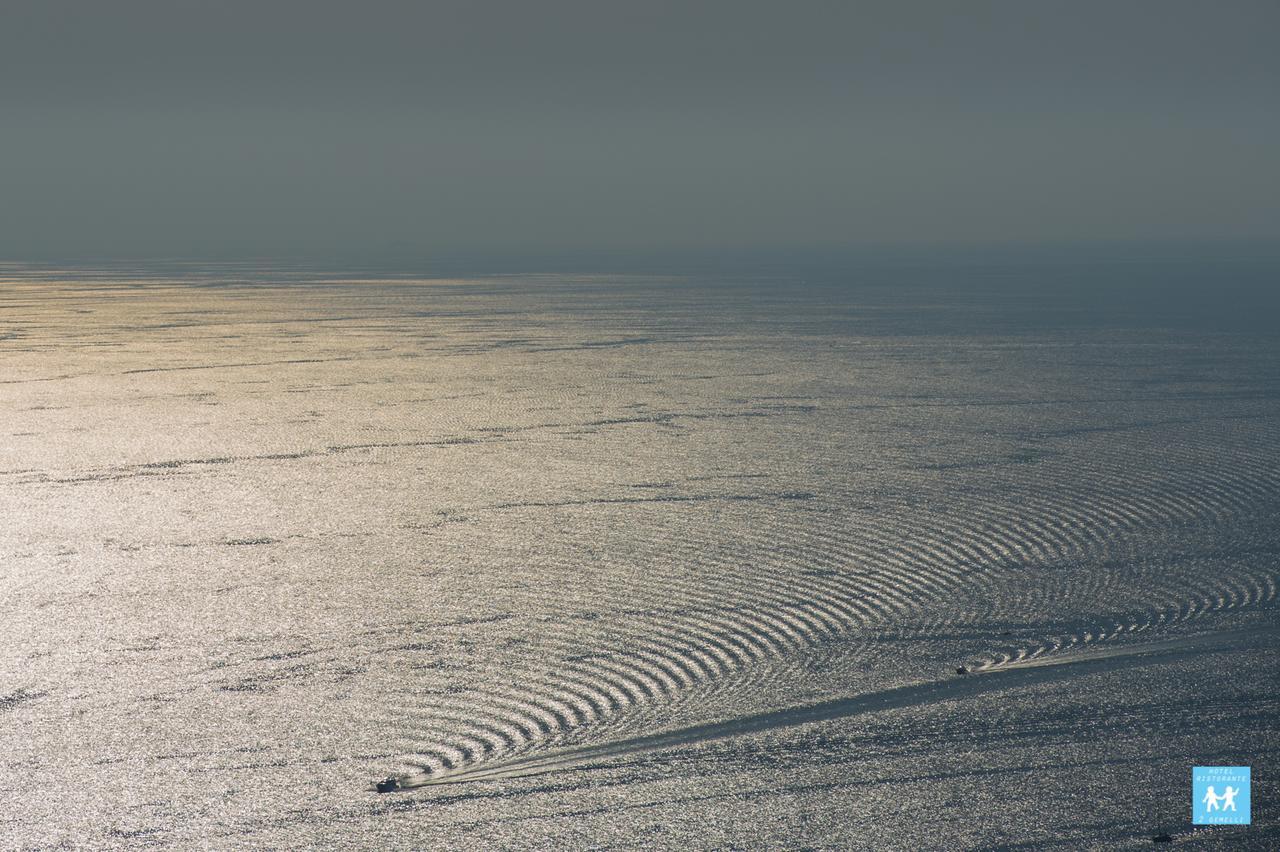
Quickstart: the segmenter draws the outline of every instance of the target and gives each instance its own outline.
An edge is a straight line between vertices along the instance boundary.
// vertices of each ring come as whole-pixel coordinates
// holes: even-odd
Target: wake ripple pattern
[[[402,702],[401,722],[418,732],[405,750],[414,771],[399,778],[399,787],[412,787],[487,763],[517,760],[533,749],[564,745],[589,730],[594,737],[667,703],[728,688],[738,689],[795,659],[798,652],[853,633],[910,626],[921,633],[955,622],[957,614],[942,603],[1002,601],[1002,582],[1032,567],[1100,558],[1108,546],[1128,534],[1199,523],[1219,524],[1275,504],[1280,492],[1280,477],[1256,468],[1247,472],[1210,472],[1173,484],[1153,474],[1127,471],[1124,477],[1081,478],[1088,484],[1058,486],[1051,497],[1029,490],[1014,505],[968,501],[958,510],[937,512],[929,526],[894,519],[911,516],[908,503],[869,515],[832,512],[826,522],[783,531],[766,528],[745,531],[746,546],[765,554],[782,548],[790,571],[743,575],[739,566],[707,564],[670,583],[683,606],[637,612],[612,641],[584,654],[577,636],[551,637],[546,654],[559,661],[554,669],[528,672],[460,693]],[[1247,560],[1210,576],[1192,570],[1154,575],[1142,598],[1155,603],[1105,622],[1018,647],[975,663],[980,670],[1033,659],[1216,612],[1272,603],[1276,595],[1276,560]],[[1108,595],[1104,573],[1096,589],[1074,590]],[[698,547],[696,530],[691,530],[690,547]]]

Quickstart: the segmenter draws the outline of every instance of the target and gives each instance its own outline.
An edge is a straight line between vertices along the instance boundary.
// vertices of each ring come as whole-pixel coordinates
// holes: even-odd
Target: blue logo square
[[[1251,824],[1250,801],[1250,767],[1194,767],[1192,773],[1192,822],[1196,825],[1226,825]]]

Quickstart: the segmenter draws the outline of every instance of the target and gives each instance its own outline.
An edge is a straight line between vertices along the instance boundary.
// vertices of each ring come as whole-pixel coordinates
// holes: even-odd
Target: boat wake
[[[382,788],[391,790],[505,779],[564,770],[645,753],[662,751],[717,740],[816,722],[969,698],[991,692],[1039,684],[1093,673],[1167,662],[1192,655],[1240,650],[1274,644],[1280,637],[1280,628],[1266,627],[1212,633],[1131,645],[1096,648],[1053,659],[1029,659],[963,676],[908,685],[887,690],[594,745],[566,749],[539,756],[473,767],[441,775],[421,774],[385,781]]]
[[[545,624],[544,653],[525,670],[460,693],[420,697],[408,692],[394,707],[403,729],[415,731],[399,786],[415,786],[445,778],[475,777],[485,763],[510,767],[530,753],[558,749],[588,729],[593,737],[660,724],[660,717],[637,714],[724,689],[740,689],[754,677],[777,677],[806,652],[832,640],[906,631],[928,636],[962,624],[1035,617],[1028,634],[1006,651],[969,663],[965,669],[982,672],[1033,662],[1178,623],[1188,625],[1205,615],[1273,604],[1276,597],[1277,558],[1273,550],[1229,554],[1210,568],[1201,562],[1143,564],[1117,557],[1131,540],[1200,528],[1212,530],[1256,517],[1280,500],[1280,481],[1266,465],[1171,480],[1147,474],[1096,472],[1089,487],[1063,485],[1047,499],[1041,482],[1024,483],[1015,502],[972,500],[955,509],[932,512],[924,529],[915,506],[888,498],[876,513],[849,512],[802,504],[803,523],[780,528],[774,515],[758,526],[744,525],[733,549],[699,537],[697,525],[686,531],[685,550],[698,567],[659,577],[636,571],[631,584],[663,589],[680,604],[637,611],[611,626],[615,642],[584,649],[578,624]],[[1119,615],[1067,625],[1046,637],[1044,614],[1062,610],[1064,600],[1098,611],[1098,601],[1113,602]],[[742,570],[751,553],[768,568]]]

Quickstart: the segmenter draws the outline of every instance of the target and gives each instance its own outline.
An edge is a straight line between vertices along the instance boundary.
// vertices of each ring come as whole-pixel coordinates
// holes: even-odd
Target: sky
[[[424,2],[301,0],[6,0],[0,30],[0,259],[191,257],[536,257],[835,251],[913,245],[1276,244],[1280,229],[1280,3],[1236,0],[1075,0],[1071,2],[861,2],[428,0]]]

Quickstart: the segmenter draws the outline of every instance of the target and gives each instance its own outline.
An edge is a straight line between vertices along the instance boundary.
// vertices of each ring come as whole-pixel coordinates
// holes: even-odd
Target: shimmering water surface
[[[174,266],[163,270],[0,270],[0,848],[76,846],[453,848],[960,847],[1125,848],[1165,832],[1192,846],[1276,844],[1277,664],[1276,587],[1280,558],[1280,343],[1268,323],[1161,296],[1160,270],[1110,270],[1117,288],[1062,285],[1090,269],[926,271],[899,268],[804,281],[773,277],[509,276],[462,280],[340,276],[318,270]],[[1189,796],[1191,765],[1253,765],[1254,826],[1191,832]],[[1140,298],[1125,297],[1126,274],[1144,277]]]

